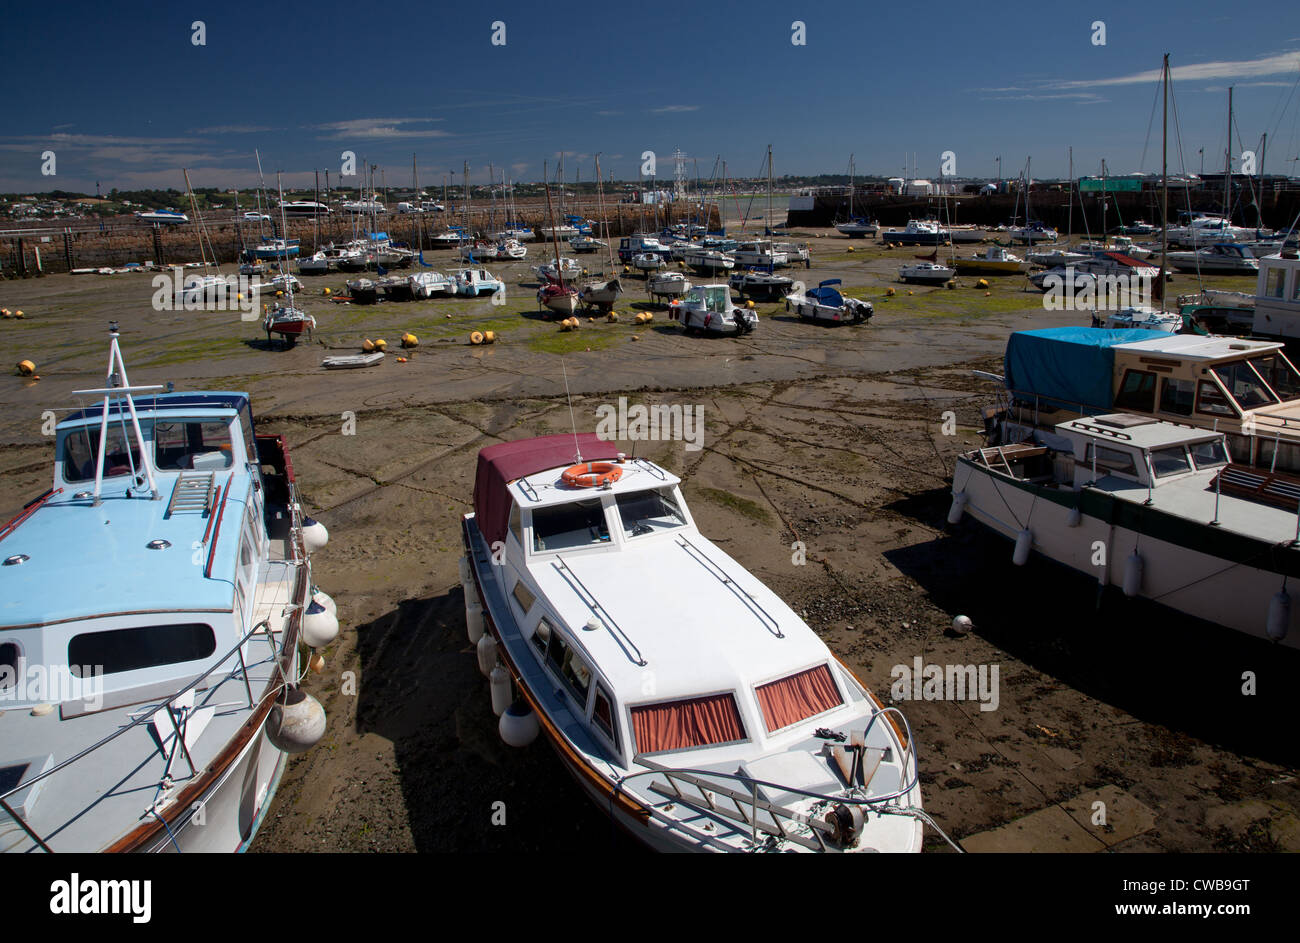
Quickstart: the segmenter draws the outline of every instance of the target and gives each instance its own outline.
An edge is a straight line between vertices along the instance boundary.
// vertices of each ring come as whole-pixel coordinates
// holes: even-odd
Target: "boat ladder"
[[[209,513],[213,506],[215,491],[215,473],[211,472],[180,473],[170,499],[165,516],[169,518],[173,513],[181,511],[196,511],[203,515]]]
[[[652,782],[648,788],[657,794],[703,813],[722,817],[749,827],[754,844],[758,843],[758,832],[800,845],[814,851],[834,851],[840,849],[823,838],[834,834],[833,827],[824,822],[774,803],[759,795],[758,784],[753,782],[751,792],[745,792],[711,781],[696,773],[679,771],[658,764],[639,755],[635,763],[662,775],[668,783]],[[794,823],[809,828],[810,835],[799,834],[788,829]],[[699,795],[683,791],[682,785],[693,787]],[[731,805],[720,804],[719,798],[729,800]],[[766,819],[759,813],[767,813]]]

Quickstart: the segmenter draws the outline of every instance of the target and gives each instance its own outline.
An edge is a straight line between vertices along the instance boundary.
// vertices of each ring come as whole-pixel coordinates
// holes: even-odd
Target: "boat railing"
[[[777,638],[785,638],[777,620],[747,591],[743,588],[718,564],[685,537],[679,535],[675,540],[676,544],[698,562],[712,575],[727,587],[763,624]]]
[[[165,748],[165,739],[159,749],[166,749],[164,776],[169,779],[178,750],[184,757],[190,769],[190,776],[197,776],[198,770],[185,739],[185,730],[193,707],[178,702],[214,676],[223,675],[214,687],[227,680],[236,679],[242,680],[247,699],[246,710],[253,711],[268,699],[277,696],[284,687],[297,681],[288,677],[285,664],[285,649],[277,644],[276,636],[284,634],[285,630],[274,630],[267,619],[262,619],[240,638],[236,645],[214,662],[211,667],[164,700],[88,747],[37,775],[23,780],[0,795],[0,809],[10,817],[40,849],[53,854],[54,849],[9,802],[14,795],[26,791],[106,747],[131,731],[153,721],[163,711],[174,732],[174,738],[169,748]],[[255,699],[249,677],[250,664],[245,656],[244,646],[258,633],[264,634],[270,650],[268,659],[273,661],[280,678],[279,683],[267,689],[260,699]],[[239,667],[223,667],[233,658],[237,659]],[[253,668],[265,662],[252,662]],[[217,705],[228,708],[231,704]]]
[[[637,646],[598,599],[586,586],[574,571],[570,568],[565,560],[558,556],[552,564],[561,577],[565,579],[595,616],[601,620],[629,659],[640,668],[649,664]]]
[[[621,777],[614,786],[619,793],[638,794],[627,786],[634,780],[652,778],[646,790],[705,816],[722,818],[736,824],[736,831],[748,826],[752,846],[758,847],[761,835],[790,842],[817,852],[841,850],[836,826],[809,813],[776,803],[760,793],[765,789],[798,797],[828,811],[836,805],[856,806],[882,814],[919,814],[919,810],[901,803],[916,787],[919,777],[913,737],[905,716],[895,707],[881,707],[874,712],[864,730],[845,749],[856,753],[851,774],[846,775],[847,789],[841,794],[833,795],[759,779],[737,772],[665,766],[638,754],[632,761],[645,769]],[[885,759],[890,748],[868,747],[866,741],[876,721],[888,714],[897,715],[907,733],[899,739],[902,750],[900,784],[896,790],[876,795],[866,794],[872,777],[866,772],[867,753],[873,751]],[[730,850],[717,836],[683,822],[682,818],[650,803],[646,807],[650,815],[672,828],[692,830],[699,839],[723,850]],[[796,830],[799,825],[808,830],[808,835]],[[652,777],[662,777],[664,782],[654,781]]]

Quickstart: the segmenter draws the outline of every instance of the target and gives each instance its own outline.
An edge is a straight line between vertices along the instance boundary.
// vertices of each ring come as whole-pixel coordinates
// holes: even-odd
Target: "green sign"
[[[1099,177],[1084,177],[1079,180],[1079,191],[1084,192],[1109,192],[1113,193],[1126,192],[1142,192],[1142,178],[1108,178],[1104,179]]]

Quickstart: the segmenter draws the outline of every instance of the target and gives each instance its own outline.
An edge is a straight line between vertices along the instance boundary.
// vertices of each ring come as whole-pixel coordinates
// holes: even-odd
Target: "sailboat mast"
[[[470,216],[469,208],[470,198],[469,180],[468,175],[468,164],[464,161],[463,168],[463,182],[464,188],[463,213],[464,227],[467,234],[469,232]]]
[[[1231,149],[1233,98],[1233,87],[1230,85],[1228,99],[1227,138],[1225,149],[1224,200],[1223,199],[1224,210],[1223,214],[1225,219],[1230,221],[1229,214],[1231,210],[1230,204],[1231,170]]]
[[[548,213],[551,222],[552,238],[555,255],[555,265],[557,277],[562,290],[564,289],[563,269],[561,264],[554,208],[551,199],[546,171],[546,166],[544,162],[544,184],[547,201]]]
[[[851,223],[854,219],[854,173],[855,169],[854,164],[854,155],[851,154],[849,167],[850,171],[849,204],[849,220]]]
[[[767,162],[768,164],[768,187],[767,216],[765,230],[766,234],[772,235],[772,195],[773,179],[772,156],[772,148],[769,143],[768,148]]]
[[[1073,174],[1072,146],[1069,146],[1069,190],[1068,194],[1069,200],[1069,207],[1067,217],[1067,246],[1072,236],[1073,185],[1074,186]],[[1103,183],[1103,208],[1105,197]]]
[[[1158,275],[1159,281],[1157,289],[1161,302],[1161,312],[1165,311],[1165,284],[1168,243],[1168,192],[1167,169],[1167,129],[1168,107],[1169,54],[1163,56],[1162,79],[1163,88],[1162,145],[1162,236],[1161,263]]]
[[[603,201],[603,181],[600,168],[599,159],[600,154],[595,154],[595,171],[597,183],[597,191],[600,214],[604,230],[604,238],[606,243],[607,253],[611,274],[614,270],[614,264],[612,244],[609,233],[609,226]]]

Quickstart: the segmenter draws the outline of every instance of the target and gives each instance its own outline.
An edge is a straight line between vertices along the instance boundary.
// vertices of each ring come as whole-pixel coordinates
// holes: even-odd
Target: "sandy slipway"
[[[9,377],[0,390],[0,511],[7,518],[48,486],[51,440],[41,435],[41,413],[69,406],[68,391],[102,383],[103,330],[117,317],[132,382],[250,390],[263,428],[287,434],[305,503],[331,528],[331,543],[313,558],[315,579],[337,602],[344,629],[308,685],[329,711],[329,733],[315,749],[292,761],[254,850],[580,850],[596,842],[631,851],[541,743],[519,752],[502,745],[464,625],[458,516],[470,507],[475,453],[494,441],[570,430],[560,353],[568,375],[577,427],[594,428],[599,407],[618,402],[703,408],[704,448],[688,452],[680,442],[625,443],[679,474],[701,529],[779,593],[881,697],[914,665],[998,667],[997,710],[982,710],[979,700],[911,700],[912,684],[897,687],[918,742],[927,810],[971,850],[1265,850],[1300,847],[1299,747],[1287,731],[1299,661],[1289,652],[1097,593],[1089,582],[1039,562],[1013,568],[1010,546],[967,525],[944,528],[953,457],[978,443],[979,411],[992,397],[971,368],[997,371],[1009,330],[1087,321],[1087,314],[1047,312],[1020,279],[994,281],[990,289],[906,289],[892,276],[910,256],[817,236],[808,281],[840,277],[848,294],[874,301],[877,314],[867,326],[830,328],[800,323],[777,305],[759,305],[760,328],[742,341],[684,338],[632,279],[616,325],[602,320],[565,335],[537,316],[527,264],[494,267],[507,277],[509,304],[436,300],[365,308],[329,302],[321,290],[342,287],[341,277],[307,279],[305,303],[321,324],[314,344],[268,350],[259,327],[230,314],[151,311],[147,276],[61,276],[0,284],[0,306],[25,309],[27,320],[1,322],[0,354],[37,361],[40,382]],[[388,362],[367,370],[327,374],[318,364],[327,353],[353,352],[365,337],[389,340]],[[396,363],[396,340],[408,329],[422,340],[407,364]],[[498,330],[502,342],[483,349],[466,344],[471,329]],[[972,617],[976,631],[962,639],[946,632],[958,612]],[[656,310],[651,325],[629,323],[637,310]],[[1254,672],[1257,694],[1242,695],[1243,672]],[[946,410],[956,415],[956,434],[942,435]],[[355,416],[355,435],[342,435],[345,411]],[[444,271],[452,262],[427,254]]]

